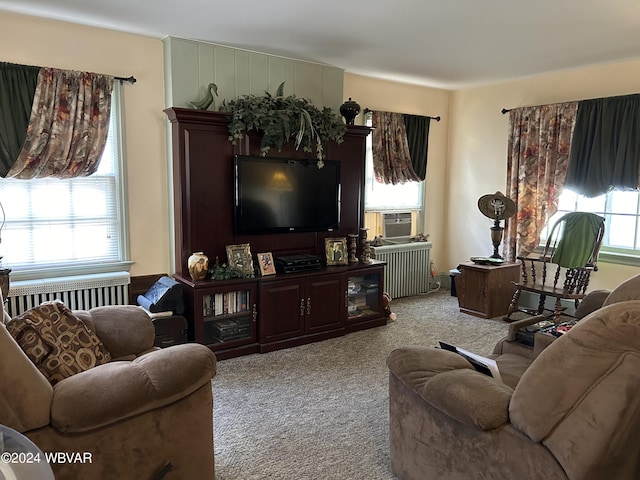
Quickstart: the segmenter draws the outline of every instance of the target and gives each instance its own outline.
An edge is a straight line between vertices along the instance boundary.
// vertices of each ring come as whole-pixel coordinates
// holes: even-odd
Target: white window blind
[[[127,250],[125,231],[123,168],[121,128],[121,82],[115,82],[112,100],[112,110],[107,143],[97,172],[88,177],[69,179],[0,179],[0,201],[4,209],[5,222],[1,232],[0,253],[3,257],[2,266],[13,270],[12,277],[17,272],[27,273],[25,278],[32,276],[37,278],[42,270],[53,269],[80,274],[101,271],[100,267],[126,261]],[[104,271],[113,270],[105,267]]]

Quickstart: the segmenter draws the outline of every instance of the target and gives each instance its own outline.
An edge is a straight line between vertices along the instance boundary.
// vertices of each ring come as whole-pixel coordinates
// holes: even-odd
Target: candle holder
[[[358,234],[348,234],[349,240],[349,263],[358,263],[358,259],[356,255],[357,245],[357,240],[359,236]]]
[[[371,255],[370,242],[367,238],[367,234],[368,230],[367,228],[360,228],[361,236],[360,234],[361,239],[362,253],[361,252],[360,262],[366,264],[371,263]]]

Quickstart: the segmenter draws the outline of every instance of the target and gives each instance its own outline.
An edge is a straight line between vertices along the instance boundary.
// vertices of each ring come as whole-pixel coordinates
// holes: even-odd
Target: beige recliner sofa
[[[407,347],[394,350],[388,357],[389,379],[390,445],[393,472],[402,480],[445,479],[549,479],[597,480],[608,478],[619,480],[640,478],[640,300],[622,300],[616,294],[607,305],[594,310],[568,332],[537,353],[513,387],[477,372],[463,357],[448,351],[426,347]]]
[[[206,346],[195,344],[188,344],[159,349],[153,347],[155,334],[151,320],[143,310],[134,306],[109,306],[74,312],[100,339],[110,354],[111,361],[70,376],[52,385],[25,354],[0,321],[0,423],[20,432],[31,440],[44,452],[80,453],[84,462],[51,464],[57,480],[72,479],[214,479],[212,379],[216,372],[216,357]]]
[[[508,325],[508,334],[496,344],[490,356],[496,360],[502,374],[502,381],[512,387],[516,385],[523,373],[543,350],[551,344],[553,337],[539,333],[535,334],[535,340],[533,346],[526,345],[517,341],[516,335],[519,330],[546,319],[545,315],[537,315],[514,321]],[[574,319],[579,321],[599,308],[619,302],[629,300],[640,300],[640,274],[628,279],[612,290],[599,289],[591,291],[580,303],[574,314]],[[571,318],[560,317],[560,321],[571,320]]]

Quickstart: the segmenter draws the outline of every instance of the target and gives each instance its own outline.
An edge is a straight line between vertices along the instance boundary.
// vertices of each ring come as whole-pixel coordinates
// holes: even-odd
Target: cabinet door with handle
[[[269,343],[304,335],[304,319],[306,312],[306,299],[303,286],[300,279],[265,282],[260,286],[260,304],[259,337],[260,343]]]
[[[344,327],[345,321],[344,295],[345,290],[344,283],[344,277],[340,275],[322,275],[324,276],[308,277],[306,288],[306,303],[305,334],[310,334],[332,330]]]

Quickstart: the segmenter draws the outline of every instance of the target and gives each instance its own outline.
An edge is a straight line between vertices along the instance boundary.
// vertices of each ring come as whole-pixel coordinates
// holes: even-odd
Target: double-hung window
[[[19,280],[64,275],[75,275],[128,270],[128,251],[126,222],[123,145],[122,134],[122,106],[120,82],[115,82],[112,97],[112,105],[108,137],[104,152],[97,171],[90,176],[70,179],[47,178],[23,180],[0,177],[0,199],[4,220],[0,233],[0,252],[3,268],[12,268],[12,279]]]
[[[548,226],[552,225],[564,214],[573,211],[591,212],[603,216],[605,220],[605,232],[601,249],[600,259],[608,262],[625,264],[640,265],[640,192],[634,191],[612,191],[596,197],[590,198],[577,194],[570,190],[565,189],[559,198],[558,211],[549,221],[542,235],[545,240]]]
[[[365,217],[365,225],[370,231],[369,237],[373,239],[374,235],[382,234],[380,215],[386,212],[397,212],[401,211],[412,212],[412,216],[415,220],[414,230],[420,231],[420,214],[423,209],[424,187],[424,181],[418,182],[409,182],[395,185],[382,183],[377,181],[374,173],[371,135],[368,135],[366,143],[365,172],[365,209],[367,213]],[[371,117],[369,116],[366,123],[371,127]]]

